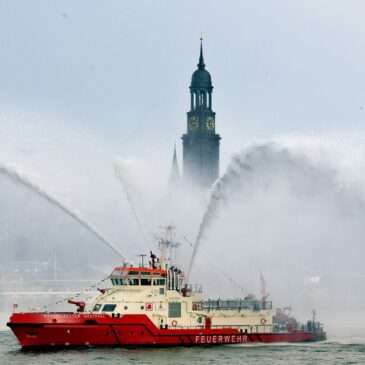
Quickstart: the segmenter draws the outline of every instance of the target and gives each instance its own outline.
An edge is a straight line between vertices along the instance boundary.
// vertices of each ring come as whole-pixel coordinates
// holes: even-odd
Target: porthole
[[[128,308],[128,306],[124,306],[124,310],[127,310]]]
[[[144,306],[143,305],[139,308],[142,310],[144,310]]]

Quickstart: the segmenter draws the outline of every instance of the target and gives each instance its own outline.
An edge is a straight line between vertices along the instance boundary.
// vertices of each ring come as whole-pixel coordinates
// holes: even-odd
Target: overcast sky
[[[180,137],[186,128],[186,115],[189,105],[189,83],[198,60],[200,32],[205,32],[204,52],[207,68],[211,73],[214,87],[213,106],[217,114],[217,132],[222,135],[221,155],[223,166],[227,163],[230,155],[252,140],[265,139],[284,134],[323,134],[362,130],[365,117],[365,2],[361,0],[280,0],[263,1],[255,0],[225,1],[48,1],[0,1],[0,109],[43,115],[50,120],[66,120],[70,127],[78,125],[109,143],[119,146],[121,156],[124,152],[141,156],[156,148],[170,156],[176,140],[181,159]]]
[[[365,181],[365,0],[0,0],[0,162],[13,165],[31,181],[77,212],[131,257],[144,248],[143,237],[126,197],[129,192],[148,234],[170,221],[178,225],[178,230],[194,241],[206,205],[204,199],[182,194],[175,204],[165,193],[174,145],[176,141],[181,169],[181,136],[186,130],[186,113],[190,105],[189,85],[199,59],[199,36],[204,33],[204,55],[214,85],[213,108],[216,113],[216,131],[221,134],[221,175],[227,166],[231,155],[254,141],[276,139],[289,146],[289,152],[274,149],[267,155],[259,153],[261,149],[247,149],[256,153],[256,160],[245,153],[240,157],[244,163],[252,163],[252,179],[241,178],[244,195],[229,208],[218,213],[209,242],[217,259],[223,256],[220,249],[232,248],[225,259],[243,270],[234,274],[250,287],[258,282],[257,266],[261,256],[273,264],[271,272],[292,281],[291,297],[300,299],[291,266],[266,254],[271,249],[276,254],[288,255],[287,262],[312,266],[311,277],[324,276],[325,297],[332,302],[332,294],[351,300],[345,293],[350,293],[354,298],[352,308],[363,308],[364,207],[362,205]],[[88,246],[90,256],[100,261],[99,251],[110,253],[69,218],[28,190],[0,176],[0,244],[15,251],[3,249],[12,260],[25,246],[33,256],[23,257],[52,260],[57,249],[77,245],[79,252]],[[257,253],[243,267],[238,245],[245,244]],[[116,180],[112,163],[116,156],[121,158],[123,186]],[[339,189],[331,169],[335,165],[347,189]],[[295,155],[296,140],[304,140],[301,149],[309,160]],[[331,158],[325,157],[312,167],[324,146]],[[64,249],[64,262],[79,262],[76,253],[69,257]],[[272,279],[270,291],[280,294]],[[301,283],[311,283],[301,271]],[[207,277],[205,282],[216,283]]]

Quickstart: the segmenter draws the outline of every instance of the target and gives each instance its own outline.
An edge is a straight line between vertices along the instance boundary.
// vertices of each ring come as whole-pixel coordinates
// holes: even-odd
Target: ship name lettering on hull
[[[195,336],[195,343],[207,344],[214,343],[244,343],[248,342],[248,337],[245,335],[197,335],[199,336]]]

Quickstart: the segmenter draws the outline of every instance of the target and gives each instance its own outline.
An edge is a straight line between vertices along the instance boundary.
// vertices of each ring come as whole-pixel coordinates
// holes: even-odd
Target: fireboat
[[[142,254],[142,263],[137,267],[125,261],[122,266],[115,267],[110,275],[111,287],[98,289],[100,293],[88,301],[68,300],[77,309],[69,312],[17,312],[12,314],[7,325],[11,328],[23,349],[59,347],[104,346],[136,347],[147,346],[183,346],[288,342],[288,343],[324,341],[326,337],[322,324],[316,321],[314,311],[312,319],[303,325],[291,316],[291,308],[274,309],[265,292],[260,300],[251,294],[241,299],[204,299],[201,285],[192,285],[187,283],[185,274],[172,259],[174,250],[180,245],[173,239],[174,226],[168,226],[164,235],[158,236],[159,258],[151,250],[149,262],[145,265]]]

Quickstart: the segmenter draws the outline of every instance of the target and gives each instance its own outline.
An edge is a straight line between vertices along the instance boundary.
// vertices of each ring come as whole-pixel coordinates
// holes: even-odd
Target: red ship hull
[[[326,339],[326,334],[322,332],[291,331],[285,332],[241,333],[237,328],[182,328],[174,327],[166,329],[158,329],[146,315],[124,315],[119,318],[114,318],[106,314],[70,313],[14,313],[7,324],[15,334],[22,348],[49,347],[86,346],[183,346],[258,343],[272,343],[285,342],[289,343],[319,341]]]

